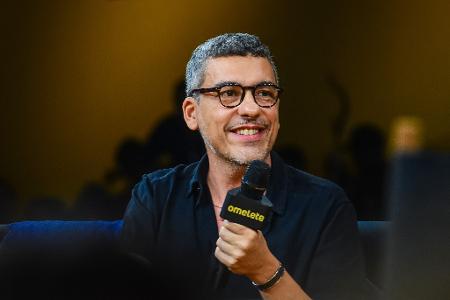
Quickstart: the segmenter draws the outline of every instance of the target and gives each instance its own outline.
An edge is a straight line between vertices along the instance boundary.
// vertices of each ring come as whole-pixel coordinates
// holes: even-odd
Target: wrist
[[[252,281],[252,283],[258,290],[263,291],[267,290],[271,288],[279,282],[284,274],[285,270],[284,266],[280,263],[277,269],[273,275],[266,281],[262,283],[256,283]]]
[[[281,264],[275,257],[268,262],[263,264],[257,269],[255,273],[247,277],[254,283],[257,284],[262,284],[266,282],[273,276],[280,266]]]

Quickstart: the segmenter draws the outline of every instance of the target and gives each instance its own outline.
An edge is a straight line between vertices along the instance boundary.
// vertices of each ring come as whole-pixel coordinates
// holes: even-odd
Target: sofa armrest
[[[0,224],[0,243],[1,243],[4,237],[8,233],[9,227],[9,225],[7,224]]]
[[[117,245],[121,230],[122,224],[122,220],[112,221],[66,221],[53,220],[49,221],[27,221],[17,222],[6,225],[5,232],[1,244],[1,250],[3,253],[7,252],[11,253],[27,251],[72,251],[74,252],[85,247],[99,246],[106,247]]]
[[[365,259],[367,277],[374,285],[383,290],[385,286],[384,277],[384,269],[386,262],[388,235],[390,227],[390,221],[358,221],[358,229],[362,245],[363,252]]]

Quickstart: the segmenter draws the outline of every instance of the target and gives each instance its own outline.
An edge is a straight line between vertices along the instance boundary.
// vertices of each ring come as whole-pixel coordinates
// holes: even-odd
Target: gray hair
[[[227,33],[210,39],[200,45],[194,50],[186,68],[186,95],[189,96],[193,90],[200,87],[204,80],[206,64],[209,59],[213,58],[231,56],[247,56],[247,55],[266,58],[270,62],[275,76],[276,82],[278,85],[278,77],[277,68],[269,49],[266,45],[263,44],[257,36],[245,33]]]

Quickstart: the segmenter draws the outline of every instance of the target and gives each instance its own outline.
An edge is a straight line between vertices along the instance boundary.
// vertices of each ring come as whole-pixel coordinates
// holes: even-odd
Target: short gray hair
[[[200,87],[204,80],[206,64],[209,59],[213,58],[231,56],[250,56],[266,58],[270,63],[272,67],[275,77],[277,85],[278,83],[278,77],[277,68],[269,49],[266,45],[263,44],[257,36],[245,33],[227,33],[210,39],[201,44],[194,50],[190,59],[187,64],[186,71],[186,95],[189,96],[193,90]]]

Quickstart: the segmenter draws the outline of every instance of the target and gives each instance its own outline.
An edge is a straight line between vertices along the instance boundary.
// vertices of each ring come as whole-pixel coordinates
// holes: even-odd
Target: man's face
[[[208,155],[213,157],[240,165],[246,164],[255,159],[267,160],[270,152],[276,139],[279,128],[279,120],[278,116],[279,104],[269,108],[263,108],[257,105],[250,90],[246,90],[244,100],[239,106],[232,108],[227,108],[221,105],[216,93],[201,94],[199,102],[192,103],[195,107],[195,126],[187,125],[192,129],[198,128],[205,142]],[[254,86],[261,83],[268,82],[276,84],[275,76],[268,60],[264,58],[248,56],[232,56],[210,59],[207,63],[204,82],[201,87],[206,88],[213,87],[225,82],[233,82],[245,86]]]

